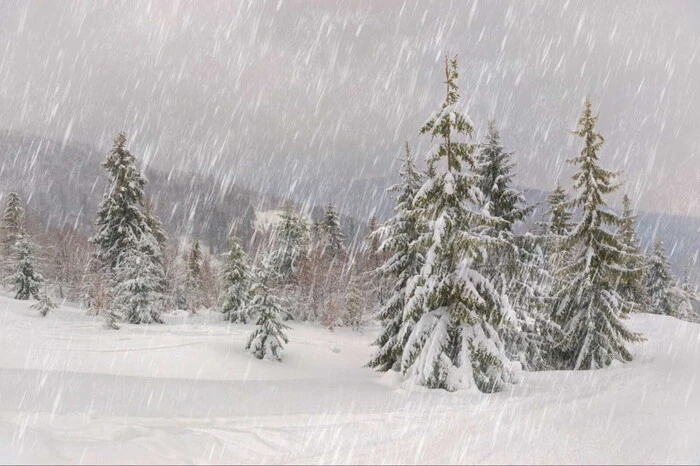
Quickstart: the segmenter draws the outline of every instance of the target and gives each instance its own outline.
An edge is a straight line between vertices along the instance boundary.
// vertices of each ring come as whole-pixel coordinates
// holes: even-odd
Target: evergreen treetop
[[[524,219],[533,208],[532,206],[526,206],[526,201],[523,193],[512,187],[514,176],[513,171],[516,165],[511,159],[513,153],[506,152],[500,142],[500,135],[494,120],[489,120],[488,125],[488,131],[485,142],[481,144],[476,159],[476,167],[475,171],[480,178],[478,184],[491,215],[504,221],[497,223],[495,227],[497,231],[504,231],[511,232],[514,224]]]
[[[150,233],[150,229],[142,212],[139,207],[144,197],[144,187],[147,181],[139,172],[135,164],[136,159],[125,146],[126,142],[126,135],[122,132],[115,138],[113,146],[102,165],[109,172],[109,185],[99,208],[96,221],[97,231],[91,238],[91,242],[99,247],[98,257],[113,269],[117,264],[122,254],[129,249],[134,249],[139,242],[141,235],[146,232]],[[159,256],[159,251],[155,250],[149,252],[155,256]]]

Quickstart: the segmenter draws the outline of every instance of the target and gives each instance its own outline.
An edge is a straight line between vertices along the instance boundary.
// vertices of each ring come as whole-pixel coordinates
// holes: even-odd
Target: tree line
[[[389,189],[395,202],[394,216],[382,224],[372,217],[363,245],[348,250],[337,209],[331,203],[313,220],[288,202],[269,236],[257,240],[254,254],[250,239],[243,241],[232,235],[226,257],[213,256],[195,239],[185,256],[174,250],[146,192],[147,182],[120,132],[102,165],[109,177],[95,220],[95,232],[87,239],[72,231],[28,234],[21,198],[10,191],[2,220],[3,280],[14,288],[16,300],[36,299],[35,306],[43,316],[55,308],[46,284],[53,283],[59,297],[78,300],[91,314],[102,316],[107,328],[118,329],[121,324],[160,324],[167,309],[216,310],[229,323],[255,324],[245,347],[258,358],[281,359],[290,320],[316,321],[331,330],[341,325],[360,330],[369,323],[382,326],[368,367],[401,372],[410,383],[452,391],[469,386],[490,393],[516,381],[517,365],[526,370],[594,369],[633,359],[627,345],[644,338],[628,329],[623,320],[632,312],[651,312],[695,320],[692,304],[696,297],[687,277],[680,281],[674,276],[660,240],[646,257],[641,251],[631,200],[625,194],[621,214],[608,207],[605,200],[620,187],[619,173],[605,170],[599,161],[604,139],[596,130],[597,118],[588,99],[573,135],[581,139],[581,152],[567,161],[576,169],[570,193],[558,183],[547,199],[547,209],[535,227],[519,233],[535,207],[514,184],[516,164],[502,145],[496,121],[489,121],[484,142],[473,143],[474,125],[459,109],[458,60],[445,58],[445,99],[419,131],[435,145],[426,155],[426,168],[419,169],[407,142],[401,159],[400,182]],[[255,211],[230,223],[254,225]],[[49,273],[48,279],[38,272],[38,264]]]

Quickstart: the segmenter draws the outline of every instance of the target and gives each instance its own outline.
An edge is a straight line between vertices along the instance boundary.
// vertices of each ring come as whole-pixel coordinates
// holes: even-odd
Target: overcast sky
[[[420,153],[430,144],[417,137],[419,127],[440,104],[443,93],[441,59],[445,53],[459,54],[463,107],[482,133],[490,116],[497,119],[504,142],[519,163],[518,184],[549,190],[559,178],[570,187],[565,159],[576,155],[581,142],[571,135],[587,94],[600,112],[600,129],[607,140],[600,157],[607,168],[625,170],[626,189],[644,210],[700,215],[700,131],[699,66],[700,6],[694,2],[589,1],[585,2],[423,1],[173,1],[0,2],[0,127],[70,138],[107,148],[117,130],[126,130],[136,153],[153,165],[212,171],[237,182],[292,185],[295,178],[319,178],[342,187],[354,178],[393,177],[392,161],[405,139]]]

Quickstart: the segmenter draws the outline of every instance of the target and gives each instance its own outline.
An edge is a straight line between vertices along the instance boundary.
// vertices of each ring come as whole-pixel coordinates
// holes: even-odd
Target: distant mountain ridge
[[[64,142],[31,134],[0,130],[0,194],[16,188],[28,203],[30,219],[40,219],[53,226],[72,225],[89,235],[92,231],[92,223],[107,182],[106,174],[100,165],[106,153],[89,145],[71,141]],[[199,238],[215,252],[222,252],[226,246],[226,240],[237,219],[242,219],[251,205],[257,212],[279,208],[289,195],[284,186],[270,184],[263,192],[235,184],[231,184],[210,176],[173,170],[169,173],[150,168],[144,171],[149,181],[146,191],[156,204],[156,210],[172,239]],[[293,200],[317,215],[328,200],[333,200],[343,215],[344,231],[352,243],[359,243],[364,235],[367,220],[373,213],[383,220],[392,215],[393,205],[385,190],[395,177],[393,173],[385,176],[359,176],[343,187],[331,181],[314,180],[311,176],[298,180],[292,192]],[[657,236],[663,240],[677,274],[682,275],[686,268],[691,268],[693,278],[699,275],[697,260],[700,242],[700,218],[640,211],[639,215],[638,232],[644,248],[649,247]],[[542,213],[548,192],[542,190],[526,189],[529,202],[541,203],[528,221],[531,226]]]

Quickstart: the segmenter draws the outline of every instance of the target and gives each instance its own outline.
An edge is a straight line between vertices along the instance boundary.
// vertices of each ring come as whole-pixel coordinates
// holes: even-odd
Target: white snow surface
[[[123,325],[120,331],[103,330],[100,319],[85,316],[84,310],[64,306],[42,319],[27,303],[0,296],[0,463],[382,463],[700,463],[700,385],[695,382],[700,372],[700,326],[657,315],[635,314],[628,323],[634,330],[643,332],[649,340],[634,346],[635,362],[596,371],[523,373],[519,384],[496,394],[401,389],[397,374],[381,374],[362,367],[368,359],[376,329],[360,333],[338,328],[334,333],[310,324],[292,323],[283,363],[257,360],[243,350],[252,326],[224,324],[216,314],[190,316],[181,311],[168,314],[164,325]]]

